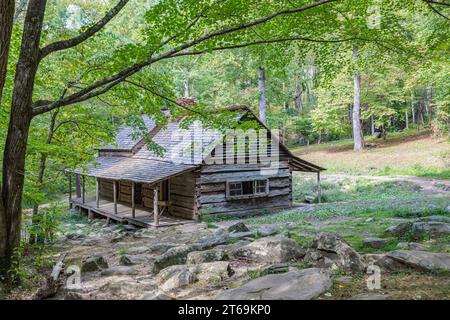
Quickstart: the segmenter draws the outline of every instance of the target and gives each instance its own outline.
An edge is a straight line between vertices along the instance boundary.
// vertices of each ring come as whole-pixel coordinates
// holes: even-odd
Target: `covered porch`
[[[127,223],[140,227],[162,227],[195,222],[187,217],[179,217],[170,213],[170,193],[169,189],[170,179],[190,171],[192,167],[172,165],[166,171],[160,161],[155,162],[146,160],[137,162],[128,158],[117,162],[106,161],[100,164],[99,168],[83,171],[68,172],[69,184],[69,202],[71,208],[75,208],[86,215],[91,219],[99,217],[105,218],[109,222]],[[75,183],[75,193],[72,187]],[[90,184],[87,189],[87,182]]]

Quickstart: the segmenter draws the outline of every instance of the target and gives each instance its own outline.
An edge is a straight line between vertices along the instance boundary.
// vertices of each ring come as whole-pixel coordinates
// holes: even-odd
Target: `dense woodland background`
[[[151,65],[98,95],[81,102],[74,101],[33,118],[27,144],[23,207],[39,212],[38,206],[63,196],[67,183],[63,169],[91,161],[96,153],[93,147],[111,142],[119,125],[126,123],[136,127],[136,135],[143,134],[143,124],[139,115],[143,113],[165,125],[164,110],[168,109],[175,113],[185,113],[197,119],[203,111],[233,105],[247,105],[267,120],[269,127],[281,129],[285,143],[292,147],[306,146],[355,137],[379,135],[383,137],[401,131],[428,129],[436,136],[448,137],[450,116],[449,77],[449,4],[445,1],[424,1],[352,0],[348,1],[333,1],[297,14],[287,14],[229,34],[220,35],[181,50],[170,58]],[[220,1],[130,0],[102,30],[71,49],[55,52],[40,63],[33,89],[33,101],[57,101],[98,80],[159,52],[170,44],[175,47],[212,32],[267,16],[274,12],[310,4],[314,1]],[[41,46],[77,36],[102,18],[119,1],[97,0],[48,0],[41,35]],[[6,77],[0,108],[0,145],[4,145],[12,107],[16,65],[19,57],[28,0],[16,0],[15,11]],[[354,133],[355,81],[360,83],[357,120],[363,131]],[[191,113],[176,102],[181,97],[192,97],[197,101]]]

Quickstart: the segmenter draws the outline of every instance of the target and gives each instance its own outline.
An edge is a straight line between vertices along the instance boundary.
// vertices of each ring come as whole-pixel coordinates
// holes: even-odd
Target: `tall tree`
[[[258,84],[260,93],[259,94],[259,117],[262,123],[266,124],[267,123],[266,118],[267,109],[266,92],[266,72],[264,67],[258,67]]]
[[[361,151],[364,147],[364,142],[362,129],[361,124],[361,76],[358,70],[355,70],[354,79],[354,99],[352,115],[352,125],[353,131],[354,151]],[[358,47],[354,45],[353,50],[353,55],[355,63],[356,64],[358,57]]]
[[[5,84],[8,61],[10,43],[12,34],[13,20],[14,16],[15,4],[15,0],[2,0],[0,3],[0,102],[1,104],[3,89]]]

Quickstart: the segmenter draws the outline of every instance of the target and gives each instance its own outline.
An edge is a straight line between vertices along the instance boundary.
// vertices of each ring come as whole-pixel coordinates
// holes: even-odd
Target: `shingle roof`
[[[158,128],[154,121],[145,116],[144,117],[152,141],[164,149],[163,157],[158,155],[140,140],[130,138],[133,129],[122,126],[116,138],[117,146],[109,146],[101,148],[100,151],[118,151],[127,150],[131,152],[128,157],[118,156],[101,156],[86,170],[76,172],[107,179],[153,183],[195,168],[203,162],[217,144],[222,143],[223,133],[216,130],[203,128],[201,121],[195,121],[186,129],[180,127],[181,121],[170,121],[165,129]],[[318,172],[324,169],[306,161],[292,154],[281,142],[279,147],[288,154],[292,166],[294,170],[310,172]],[[233,111],[241,111],[239,118],[251,112],[248,108],[240,107]],[[270,128],[266,128],[270,133]]]
[[[114,144],[109,144],[103,147],[99,148],[99,150],[127,150],[131,151],[132,149],[141,139],[137,137],[133,138],[132,134],[133,130],[130,126],[122,125],[119,129],[115,139],[116,140]],[[156,122],[148,117],[147,115],[142,115],[143,120],[149,132],[156,128]]]
[[[129,157],[98,157],[95,162],[90,165],[90,168],[83,170],[77,170],[74,172],[106,179],[132,181],[139,182],[154,183],[166,179],[167,177],[177,175],[195,168],[195,165],[176,164],[169,162],[155,160],[137,159]]]

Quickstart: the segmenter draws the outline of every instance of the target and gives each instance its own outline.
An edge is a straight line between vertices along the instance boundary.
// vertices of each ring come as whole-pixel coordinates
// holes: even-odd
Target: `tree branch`
[[[450,18],[443,14],[438,10],[431,4],[432,2],[428,0],[423,0],[429,7],[430,9],[440,16],[447,20],[450,20]],[[440,3],[441,5],[444,3]]]
[[[71,48],[83,42],[94,35],[99,31],[112,19],[118,14],[129,1],[130,0],[120,0],[118,4],[113,8],[99,21],[89,28],[84,32],[77,36],[73,38],[52,43],[46,46],[40,50],[40,60],[44,58],[48,55],[54,52],[63,50]]]
[[[450,3],[446,3],[438,1],[428,0],[424,0],[427,2],[431,4],[433,4],[445,6],[450,7]]]
[[[124,82],[129,83],[146,91],[152,94],[157,96],[162,99],[167,101],[192,113],[196,113],[197,114],[202,115],[204,114],[200,112],[196,110],[195,110],[183,105],[184,104],[178,103],[178,102],[159,93],[147,87],[132,81],[128,80],[124,80]]]
[[[269,21],[279,16],[297,13],[305,11],[330,3],[343,0],[321,0],[311,4],[301,7],[282,10],[258,19],[209,33],[189,42],[185,43],[155,57],[142,61],[127,68],[113,75],[104,78],[65,98],[51,103],[47,105],[43,105],[40,101],[33,104],[33,115],[41,114],[49,111],[55,108],[83,101],[96,96],[105,92],[119,83],[148,66],[159,61],[170,58],[179,52],[199,44],[216,37],[221,36],[258,25]],[[94,90],[105,86],[105,88],[95,91]]]

